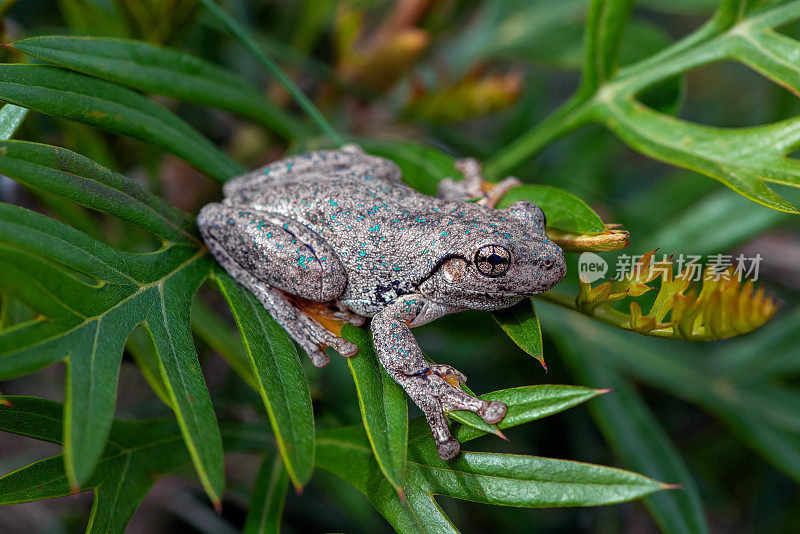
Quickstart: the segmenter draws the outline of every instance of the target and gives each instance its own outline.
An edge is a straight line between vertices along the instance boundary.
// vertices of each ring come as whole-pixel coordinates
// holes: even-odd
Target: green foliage
[[[742,0],[725,0],[715,15],[705,26],[657,54],[619,70],[613,70],[625,20],[631,4],[628,0],[591,1],[587,24],[586,54],[583,71],[583,81],[575,96],[555,112],[487,162],[486,171],[491,176],[500,176],[537,152],[555,138],[580,126],[594,122],[605,125],[630,146],[650,157],[705,174],[716,179],[749,199],[777,210],[798,213],[795,207],[772,190],[767,183],[799,186],[797,161],[785,156],[800,146],[797,123],[800,118],[793,118],[754,128],[713,128],[694,124],[647,107],[635,99],[644,90],[703,65],[727,59],[743,62],[780,84],[796,92],[800,90],[792,58],[800,48],[800,43],[792,39],[776,35],[772,28],[800,18],[800,6],[791,1],[775,1],[760,3],[754,7]]]
[[[606,225],[597,212],[627,223],[633,239],[710,254],[731,248],[780,223],[794,225],[795,206],[768,185],[799,186],[795,151],[800,145],[796,107],[785,103],[766,126],[713,128],[678,117],[687,72],[723,60],[734,60],[798,94],[797,43],[788,27],[800,17],[800,1],[723,1],[705,25],[671,45],[666,33],[632,11],[708,13],[708,3],[611,0],[521,1],[486,3],[449,39],[436,25],[466,18],[441,6],[414,29],[444,40],[438,51],[459,77],[481,62],[502,60],[582,71],[574,96],[533,127],[531,117],[545,111],[536,78],[526,79],[521,105],[470,126],[454,107],[441,115],[457,121],[426,124],[421,117],[403,116],[402,89],[363,88],[338,65],[316,70],[314,98],[331,123],[271,57],[289,62],[288,49],[302,56],[325,31],[332,9],[311,1],[290,25],[279,19],[271,31],[296,30],[291,46],[273,39],[267,49],[211,0],[202,0],[208,18],[233,34],[295,101],[328,140],[313,139],[309,125],[288,107],[278,86],[265,93],[244,80],[253,68],[238,54],[210,52],[205,21],[176,50],[157,46],[193,17],[194,3],[165,13],[151,0],[127,3],[60,2],[68,32],[114,37],[37,36],[20,39],[1,51],[10,62],[0,68],[0,173],[25,188],[45,215],[9,202],[0,205],[0,380],[11,381],[62,361],[66,368],[63,405],[37,398],[0,395],[0,430],[61,445],[64,453],[29,464],[0,477],[0,504],[28,502],[92,490],[95,498],[86,531],[122,532],[157,478],[191,466],[215,508],[241,490],[224,471],[225,452],[244,451],[262,454],[243,531],[276,533],[294,497],[286,488],[317,492],[319,466],[362,494],[397,532],[455,532],[465,515],[453,500],[521,508],[607,505],[641,499],[663,532],[708,532],[704,506],[713,469],[726,475],[729,464],[701,469],[685,461],[671,437],[675,422],[637,390],[636,383],[656,388],[714,416],[738,439],[786,476],[800,482],[799,398],[792,384],[797,375],[796,312],[719,351],[631,335],[625,329],[660,337],[717,339],[755,330],[773,316],[772,302],[739,286],[704,287],[696,297],[669,275],[645,314],[638,300],[623,314],[613,302],[646,293],[651,272],[591,288],[571,277],[564,292],[551,292],[492,315],[513,343],[503,344],[495,323],[483,321],[474,328],[426,330],[447,358],[489,356],[479,362],[489,378],[500,367],[507,382],[529,383],[531,368],[500,358],[518,349],[543,362],[546,350],[554,379],[562,379],[562,357],[578,381],[607,389],[549,384],[509,388],[478,395],[510,406],[498,425],[486,425],[474,412],[450,412],[453,433],[462,443],[539,420],[585,403],[605,440],[624,466],[640,472],[522,454],[538,441],[547,422],[515,429],[510,445],[490,437],[480,441],[480,450],[511,447],[516,453],[467,451],[453,462],[440,461],[424,418],[409,419],[406,395],[378,364],[368,330],[345,325],[342,334],[360,348],[346,363],[356,387],[358,412],[351,386],[321,373],[304,371],[305,357],[255,298],[215,265],[196,232],[193,216],[172,203],[196,208],[215,194],[168,167],[159,151],[168,152],[219,183],[241,172],[264,154],[343,143],[332,122],[370,152],[396,161],[407,184],[429,195],[443,178],[458,178],[454,155],[488,155],[486,173],[496,179],[514,168],[542,182],[510,189],[498,207],[523,199],[537,202],[547,214],[549,233],[566,249],[612,250],[627,245],[627,236]],[[693,171],[669,176],[672,188],[625,175],[622,153],[595,129],[564,140],[568,156],[554,140],[591,123],[601,125],[641,155]],[[137,419],[115,418],[120,370],[127,352],[161,403],[132,411]],[[573,411],[566,450],[587,456],[580,424],[581,411]],[[356,518],[358,507],[333,485],[325,505]],[[220,385],[207,353],[220,354],[239,378]],[[232,112],[278,135],[264,137],[204,108]],[[389,59],[398,81],[417,60],[399,47]],[[696,172],[712,177],[731,189],[705,197]],[[506,511],[485,521],[506,531],[517,515]],[[390,128],[411,139],[426,137],[435,143],[376,138]],[[9,139],[16,135],[61,143],[64,147]],[[153,13],[164,14],[164,27],[146,28]],[[225,60],[226,69],[182,49]],[[23,52],[51,65],[21,64]],[[428,79],[437,66],[434,60],[418,68]],[[523,165],[548,147],[536,168]],[[264,18],[243,4],[248,20]],[[715,500],[728,488],[714,487]]]

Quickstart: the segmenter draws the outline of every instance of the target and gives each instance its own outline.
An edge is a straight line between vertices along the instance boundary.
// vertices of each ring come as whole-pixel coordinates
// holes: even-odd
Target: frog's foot
[[[436,442],[439,456],[444,460],[450,460],[460,452],[460,444],[450,433],[445,412],[456,410],[465,410],[475,412],[488,424],[498,423],[506,415],[507,407],[503,402],[487,401],[471,396],[458,387],[458,382],[466,382],[466,376],[448,365],[434,364],[417,372],[408,374],[398,381],[417,405],[422,409],[429,424]]]
[[[345,340],[327,329],[314,318],[299,307],[283,292],[255,280],[249,284],[245,284],[258,298],[276,320],[306,352],[314,365],[318,367],[325,367],[330,361],[330,357],[323,351],[327,347],[331,347],[344,356],[353,356],[359,348],[355,344]]]
[[[448,179],[440,182],[437,196],[448,200],[460,200],[481,199],[477,202],[493,209],[509,189],[523,184],[516,177],[508,177],[496,183],[488,182],[484,179],[479,162],[472,158],[465,158],[457,161],[455,167],[465,175],[463,181],[457,181]]]

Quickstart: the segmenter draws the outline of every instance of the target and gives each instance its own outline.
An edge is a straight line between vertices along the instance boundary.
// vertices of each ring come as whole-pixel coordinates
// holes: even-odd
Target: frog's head
[[[545,232],[546,223],[544,213],[535,203],[528,201],[519,201],[504,209],[491,211],[491,218],[486,226],[490,231],[470,232],[455,245],[456,249],[442,257],[431,274],[420,285],[420,290],[428,299],[452,306],[474,309],[492,310],[510,306],[523,298],[548,291],[565,277],[566,265],[562,250],[548,238]]]

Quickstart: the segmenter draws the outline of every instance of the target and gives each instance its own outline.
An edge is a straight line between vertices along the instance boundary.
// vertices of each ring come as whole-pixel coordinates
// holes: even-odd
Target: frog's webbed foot
[[[472,158],[465,158],[456,161],[456,168],[463,173],[464,179],[460,181],[449,179],[442,180],[439,184],[437,197],[447,200],[464,200],[479,199],[478,203],[491,208],[495,207],[508,190],[522,184],[516,177],[508,177],[496,183],[488,182],[484,179],[479,162]]]
[[[423,356],[410,330],[409,323],[422,312],[425,302],[419,295],[407,295],[399,299],[373,318],[371,326],[376,351],[383,366],[392,378],[396,380],[423,412],[432,430],[440,458],[447,460],[454,458],[460,450],[460,444],[450,433],[445,412],[455,410],[467,410],[477,413],[488,425],[502,420],[508,407],[500,402],[486,401],[469,395],[459,387],[459,382],[466,382],[466,376],[449,365],[428,363]]]

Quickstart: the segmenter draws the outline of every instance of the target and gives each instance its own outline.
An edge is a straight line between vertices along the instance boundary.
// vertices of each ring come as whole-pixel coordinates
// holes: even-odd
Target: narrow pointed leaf
[[[112,215],[132,223],[165,240],[176,242],[195,242],[193,217],[171,206],[134,181],[101,166],[89,159],[63,148],[22,141],[0,141],[0,172],[22,184],[40,189],[98,211]]]
[[[594,359],[587,353],[587,357],[578,356],[586,351],[582,349],[568,350],[568,361],[583,379],[593,384],[614,387],[614,392],[589,405],[590,412],[610,446],[629,468],[682,485],[679,490],[659,493],[645,498],[644,503],[664,533],[698,533],[709,532],[698,490],[688,468],[668,435],[631,384],[607,365]],[[564,337],[564,346],[570,345]]]
[[[297,139],[307,135],[307,129],[301,124],[245,83],[234,73],[193,56],[140,41],[91,37],[51,36],[40,36],[17,41],[12,45],[17,49],[56,65],[110,81],[149,93],[172,97],[233,112],[257,121],[288,139]]]
[[[379,362],[373,346],[371,336],[367,330],[347,325],[342,329],[343,337],[359,346],[357,354],[346,359],[354,380],[364,427],[377,462],[387,479],[398,492],[402,492],[405,470],[408,433],[408,415],[406,395],[402,388],[388,375]]]
[[[72,486],[79,487],[91,474],[105,447],[106,440],[110,431],[116,403],[116,391],[125,338],[134,325],[129,323],[133,317],[126,308],[116,308],[106,315],[94,321],[90,327],[83,330],[84,335],[74,341],[67,360],[64,420],[65,424],[64,443],[64,457],[66,470]]]
[[[0,68],[0,99],[50,115],[88,124],[115,133],[129,136],[160,147],[180,157],[204,173],[220,181],[244,172],[244,168],[223,153],[204,137],[182,120],[151,100],[131,90],[115,84],[59,68],[39,65],[3,64]]]
[[[242,534],[279,534],[284,503],[289,481],[288,475],[280,457],[276,455],[268,455],[263,460],[251,495],[249,511]]]
[[[532,299],[527,298],[514,306],[492,312],[493,317],[510,338],[524,351],[539,361],[545,369],[547,368],[544,360],[541,329]]]
[[[637,499],[668,487],[662,483],[629,471],[579,462],[530,456],[490,453],[463,452],[454,460],[447,462],[440,460],[435,449],[418,442],[409,447],[408,479],[427,491],[460,499],[489,504],[526,507],[593,506],[618,503]]]
[[[257,388],[262,398],[289,476],[298,490],[310,480],[314,463],[314,421],[309,386],[296,349],[288,334],[276,323],[256,297],[237,283],[225,273],[218,270],[215,276],[218,287],[227,301],[241,334],[245,349],[249,357],[252,371],[256,378]]]
[[[208,274],[210,267],[206,257],[196,256],[181,271],[158,286],[155,302],[151,309],[146,325],[154,340],[160,364],[161,373],[176,417],[196,471],[205,490],[213,502],[218,503],[221,499],[224,483],[222,442],[219,429],[191,335],[189,314],[192,296]]]
[[[544,384],[493,391],[480,396],[483,400],[503,402],[509,407],[505,417],[496,425],[502,429],[510,428],[558,413],[592,399],[608,391],[577,386]],[[478,425],[460,421],[466,425],[456,429],[455,434],[459,441],[468,441],[489,432]],[[411,435],[413,440],[428,437],[430,432],[426,426],[415,422]],[[467,421],[481,420],[478,416],[470,412],[459,412]]]

